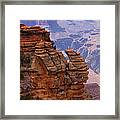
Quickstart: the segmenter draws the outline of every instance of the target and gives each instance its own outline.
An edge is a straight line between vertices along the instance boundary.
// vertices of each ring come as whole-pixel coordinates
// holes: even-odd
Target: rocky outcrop
[[[84,84],[87,81],[88,77],[88,72],[87,70],[89,69],[85,61],[80,55],[80,53],[77,53],[71,49],[66,49],[66,55],[67,53],[69,59],[65,60],[64,56],[61,51],[57,50],[54,45],[53,41],[51,41],[49,36],[50,34],[49,32],[39,26],[35,26],[29,27],[22,24],[20,26],[20,79],[20,89],[21,87],[20,93],[21,99],[30,99],[49,100],[47,99],[54,100],[61,100],[88,99],[92,99],[92,97],[86,90]]]
[[[85,88],[88,93],[92,96],[92,99],[96,100],[100,100],[100,86],[96,83],[92,83],[88,84],[85,84]]]

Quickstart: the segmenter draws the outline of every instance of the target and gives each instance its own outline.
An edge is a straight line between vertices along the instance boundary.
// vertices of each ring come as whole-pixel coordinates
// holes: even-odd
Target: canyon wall
[[[81,54],[76,52],[71,49],[68,49],[65,51],[68,57],[67,61],[61,51],[57,50],[55,46],[53,41],[51,41],[49,32],[43,28],[39,26],[34,26],[30,27],[23,24],[21,24],[20,27],[20,99],[23,100],[27,99],[36,100],[81,100],[92,99],[92,96],[86,91],[84,83],[86,83],[88,79],[88,73],[89,75],[88,69],[89,69],[86,63],[85,62],[84,58],[81,57],[80,55]]]

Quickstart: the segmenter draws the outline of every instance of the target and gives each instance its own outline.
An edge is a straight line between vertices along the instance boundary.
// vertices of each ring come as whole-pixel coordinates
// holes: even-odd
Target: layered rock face
[[[61,51],[57,50],[54,45],[53,41],[51,41],[49,36],[50,34],[49,32],[39,26],[35,26],[29,27],[22,24],[20,26],[20,97],[23,101],[23,99],[44,100],[75,100],[92,99],[92,96],[87,93],[87,92],[84,85],[86,82],[88,78],[88,72],[87,70],[89,69],[85,61],[80,55],[80,53],[75,53],[72,49],[68,49],[65,51],[69,59],[65,60],[64,56]]]

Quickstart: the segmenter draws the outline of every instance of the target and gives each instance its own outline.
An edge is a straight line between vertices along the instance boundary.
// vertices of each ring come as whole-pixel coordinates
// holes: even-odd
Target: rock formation
[[[80,55],[81,54],[76,52],[71,49],[68,49],[65,51],[69,59],[67,61],[64,57],[64,56],[61,51],[57,50],[54,45],[53,41],[51,41],[49,36],[50,34],[48,31],[43,28],[39,26],[34,26],[30,27],[22,24],[20,26],[20,89],[20,97],[23,101],[23,99],[44,100],[73,100],[92,99],[92,96],[86,91],[84,83],[86,83],[86,82],[88,78],[88,72],[87,70],[89,69],[86,63],[85,62],[84,58],[81,57]]]

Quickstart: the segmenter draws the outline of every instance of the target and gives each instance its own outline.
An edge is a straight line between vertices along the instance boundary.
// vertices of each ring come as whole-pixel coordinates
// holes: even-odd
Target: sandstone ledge
[[[48,31],[43,28],[39,26],[33,26],[31,27],[21,24],[20,29],[20,47],[21,63],[20,70],[21,74],[20,87],[21,88],[20,95],[22,100],[26,99],[43,100],[73,100],[78,99],[76,100],[88,99],[92,99],[92,97],[86,90],[84,86],[84,84],[88,79],[88,70],[89,68],[85,62],[84,58],[83,58],[79,55],[81,54],[76,52],[71,49],[68,49],[65,51],[68,56],[69,60],[67,62],[64,58],[64,56],[61,51],[57,50],[54,46],[53,40],[52,42],[49,37],[50,33]]]

